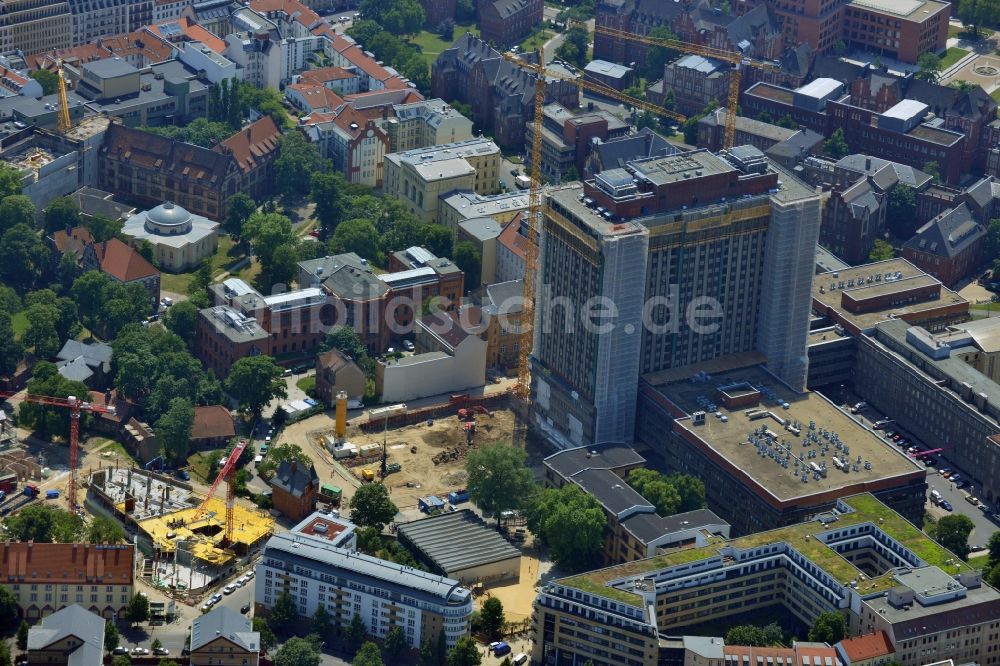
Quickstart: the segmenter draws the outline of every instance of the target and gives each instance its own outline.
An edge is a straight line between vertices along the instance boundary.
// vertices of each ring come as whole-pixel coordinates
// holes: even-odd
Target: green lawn
[[[1000,87],[997,88],[997,89],[990,93],[990,95],[993,99],[999,103],[1000,103]]]
[[[308,395],[311,395],[311,392],[314,391],[316,384],[316,380],[315,376],[307,376],[297,381],[296,386]]]
[[[551,31],[543,29],[532,34],[520,43],[520,52],[523,53],[531,52],[541,48],[547,41],[553,37],[554,33]]]
[[[972,567],[977,569],[981,569],[985,568],[989,561],[989,556],[988,552],[984,553],[984,554],[969,558],[968,563]]]
[[[28,323],[25,311],[23,310],[11,316],[12,327],[16,339],[20,339],[28,327]]]
[[[102,437],[92,437],[87,440],[85,444],[85,449],[89,452],[99,448],[98,457],[111,462],[117,456],[123,461],[135,461],[133,455],[126,449],[124,445],[117,441]]]
[[[213,277],[224,270],[229,266],[243,258],[242,252],[228,235],[220,235],[217,252],[212,258]],[[194,271],[178,274],[163,272],[161,276],[161,290],[179,294],[186,294],[189,285],[194,275]]]
[[[447,41],[443,39],[436,33],[424,30],[407,40],[412,44],[420,48],[422,56],[428,64],[433,63],[439,54],[451,46],[454,41]],[[454,34],[456,40],[467,31],[479,36],[479,29],[474,23],[467,24],[456,24]]]
[[[970,52],[968,50],[955,47],[949,47],[939,63],[942,70],[947,68],[953,65]]]
[[[218,449],[205,451],[193,454],[188,459],[189,470],[192,477],[207,484],[211,484],[214,479],[212,477],[213,463],[216,463],[225,453],[227,449]]]

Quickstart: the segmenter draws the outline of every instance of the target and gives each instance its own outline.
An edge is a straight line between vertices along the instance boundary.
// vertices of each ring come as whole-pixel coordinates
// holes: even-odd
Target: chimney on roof
[[[290,472],[295,473],[297,469],[297,462],[298,461],[293,458],[290,465]]]

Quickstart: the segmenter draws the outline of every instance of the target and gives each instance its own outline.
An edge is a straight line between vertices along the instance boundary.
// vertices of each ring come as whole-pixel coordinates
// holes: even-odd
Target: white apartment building
[[[421,571],[355,552],[349,547],[342,547],[337,535],[353,525],[315,513],[292,531],[270,537],[256,570],[255,602],[269,609],[273,608],[279,596],[286,591],[293,597],[300,615],[311,617],[320,605],[324,605],[337,625],[347,626],[356,614],[363,619],[367,632],[381,640],[394,625],[402,628],[411,647],[418,648],[426,640],[435,640],[442,630],[451,648],[461,636],[468,635],[470,618],[473,608],[471,592],[452,579]]]
[[[153,22],[158,23],[162,21],[175,20],[180,18],[184,9],[192,5],[192,0],[154,0],[153,9]]]

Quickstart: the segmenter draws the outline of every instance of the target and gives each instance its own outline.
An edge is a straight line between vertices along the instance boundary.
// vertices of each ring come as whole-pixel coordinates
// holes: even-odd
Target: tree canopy
[[[287,388],[282,376],[284,370],[270,357],[265,355],[243,357],[234,363],[225,382],[225,391],[239,403],[240,408],[256,416],[273,399],[287,397]]]
[[[829,611],[821,614],[814,622],[808,634],[808,640],[815,642],[823,642],[832,645],[843,639],[847,634],[847,626],[846,621],[842,613],[834,611]]]
[[[398,512],[398,508],[391,500],[388,489],[382,483],[369,483],[358,488],[352,497],[350,505],[352,522],[363,527],[371,527],[381,531],[386,525],[390,523]]]
[[[469,452],[465,467],[468,477],[467,486],[470,498],[485,515],[492,516],[499,522],[502,511],[520,508],[533,493],[535,489],[532,473],[525,464],[526,456],[524,450],[507,444],[497,442]]]
[[[746,646],[765,647],[780,645],[783,639],[783,633],[781,627],[774,622],[762,627],[754,625],[739,625],[731,627],[727,632],[725,638],[725,644]]]
[[[274,659],[274,666],[318,666],[321,662],[321,655],[315,644],[309,640],[297,637],[293,637],[286,641],[276,653]]]
[[[553,561],[562,568],[571,571],[583,570],[593,565],[601,552],[606,519],[603,509],[597,499],[574,484],[568,484],[559,488],[548,488],[540,492],[530,504],[527,510],[528,528],[549,547]]]
[[[16,514],[3,519],[11,540],[22,541],[33,541],[41,543],[71,543],[79,539],[83,532],[83,519],[51,504],[33,504],[24,508]]]
[[[279,154],[273,163],[275,181],[278,191],[282,194],[289,197],[302,197],[308,195],[312,174],[320,168],[320,159],[317,147],[300,131],[291,131],[281,136]]]
[[[940,544],[964,560],[968,558],[970,548],[968,542],[968,538],[975,526],[970,518],[962,514],[952,514],[941,518],[938,522],[935,537]]]

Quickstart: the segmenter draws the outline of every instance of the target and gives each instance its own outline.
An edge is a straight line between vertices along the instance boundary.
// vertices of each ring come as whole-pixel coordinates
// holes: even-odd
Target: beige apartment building
[[[385,130],[389,138],[391,152],[402,152],[420,148],[464,141],[473,139],[472,128],[472,121],[461,114],[442,99],[431,99],[408,104],[393,105],[392,109],[394,116],[385,121]]]
[[[0,52],[7,52],[18,48],[27,55],[58,49],[70,48],[73,44],[73,21],[69,3],[64,0],[3,0],[0,15]]]
[[[386,154],[384,162],[384,193],[398,197],[407,205],[411,211],[429,222],[437,221],[439,197],[457,190],[470,190],[480,195],[491,195],[499,192],[499,172],[502,155],[497,145],[490,139],[474,139],[469,141],[438,145],[408,151]]]

